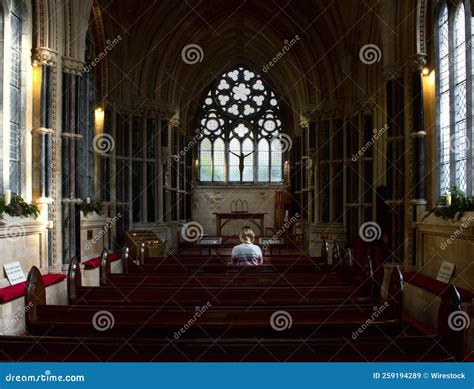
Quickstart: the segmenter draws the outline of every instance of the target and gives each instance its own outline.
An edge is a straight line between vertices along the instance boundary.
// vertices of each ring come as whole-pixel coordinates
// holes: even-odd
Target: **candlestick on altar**
[[[446,194],[446,206],[449,206],[447,207],[451,206],[451,200],[452,200],[451,196],[451,192],[449,191],[447,191]]]
[[[11,190],[5,190],[5,204],[6,206],[10,205],[11,201]]]

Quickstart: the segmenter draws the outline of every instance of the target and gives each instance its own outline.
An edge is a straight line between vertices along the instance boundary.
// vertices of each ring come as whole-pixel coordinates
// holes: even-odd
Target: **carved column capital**
[[[48,48],[38,47],[33,50],[35,51],[34,52],[32,58],[32,64],[35,66],[42,65],[55,66],[57,62],[58,58],[57,52]]]
[[[62,68],[65,73],[69,73],[75,75],[82,75],[82,72],[84,68],[84,63],[81,61],[75,59],[64,57],[62,59]]]
[[[175,127],[179,127],[180,123],[180,120],[178,118],[174,117],[169,120],[169,122],[170,126]]]
[[[308,128],[309,126],[309,120],[307,118],[303,117],[301,117],[300,120],[300,127],[303,128]]]
[[[417,54],[411,57],[408,61],[408,65],[412,71],[421,71],[426,64],[427,62],[427,54],[418,53]]]

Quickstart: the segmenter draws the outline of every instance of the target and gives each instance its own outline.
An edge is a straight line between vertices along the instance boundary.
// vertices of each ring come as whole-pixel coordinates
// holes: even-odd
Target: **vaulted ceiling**
[[[109,53],[109,98],[125,102],[131,98],[144,98],[171,103],[178,107],[181,120],[194,116],[203,94],[212,81],[222,72],[237,63],[247,64],[263,75],[286,103],[288,110],[297,114],[305,104],[316,104],[327,99],[350,99],[355,94],[369,93],[361,79],[358,57],[360,46],[368,43],[382,45],[382,32],[390,28],[377,13],[388,12],[393,3],[405,3],[406,11],[416,9],[416,1],[396,2],[392,0],[298,0],[224,0],[155,1],[151,0],[99,0],[107,39],[122,35],[123,41]],[[183,48],[192,44],[202,49],[201,61],[194,64],[185,63],[182,54]],[[264,72],[262,68],[276,57],[276,64]],[[285,44],[293,39],[297,40],[288,51],[284,49]],[[376,64],[381,73],[382,63]],[[354,86],[354,79],[360,85]],[[395,22],[398,31],[400,24]]]

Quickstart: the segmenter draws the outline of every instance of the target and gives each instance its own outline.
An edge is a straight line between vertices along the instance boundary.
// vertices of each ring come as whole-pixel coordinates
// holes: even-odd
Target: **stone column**
[[[62,216],[63,252],[62,260],[64,265],[69,263],[70,259],[76,256],[80,256],[80,205],[82,200],[77,197],[76,179],[77,167],[76,154],[77,142],[82,140],[82,136],[79,132],[78,114],[78,106],[77,101],[80,72],[81,68],[78,63],[68,60],[63,63],[63,93],[63,109],[62,144],[62,191],[63,195],[62,202]]]
[[[420,58],[415,64],[412,74],[412,106],[413,124],[411,136],[412,140],[413,154],[412,153],[413,163],[412,181],[413,189],[413,198],[412,203],[414,206],[414,219],[418,220],[419,211],[425,211],[426,204],[424,188],[425,180],[425,140],[426,132],[424,126],[423,97],[422,68],[425,62]]]
[[[384,66],[384,78],[386,81],[386,101],[387,123],[388,127],[387,134],[387,161],[385,177],[386,177],[387,197],[386,203],[392,208],[390,219],[389,244],[390,254],[392,261],[405,261],[407,257],[409,246],[406,239],[409,233],[407,229],[407,219],[408,202],[406,198],[407,191],[406,176],[406,171],[407,159],[405,156],[405,150],[408,145],[406,137],[406,116],[407,112],[405,109],[406,91],[406,87],[403,68],[402,64],[396,63],[388,66]]]
[[[302,156],[308,157],[302,160],[303,174],[306,174],[306,187],[301,189],[308,189],[308,197],[307,222],[308,226],[313,220],[313,210],[315,206],[314,201],[314,191],[312,190],[313,180],[313,166],[314,166],[309,143],[309,133],[310,125],[309,121],[305,118],[300,118],[300,124],[301,132],[302,136],[307,138],[302,142],[307,146],[306,150],[302,150]]]
[[[34,193],[35,201],[42,211],[42,218],[47,222],[46,247],[48,262],[48,268],[53,271],[59,270],[58,265],[56,224],[55,226],[56,210],[55,198],[57,194],[55,183],[56,151],[56,112],[57,108],[56,99],[56,75],[57,55],[55,51],[45,48],[36,48],[33,57],[33,66],[38,67],[40,75],[35,81],[39,95],[38,103],[34,107],[34,115],[37,119],[35,127],[32,131],[33,137],[33,159],[34,163],[33,170]]]
[[[424,125],[424,113],[423,94],[422,69],[426,62],[425,56],[420,54],[414,57],[411,70],[412,79],[411,90],[411,97],[412,129],[411,136],[412,148],[411,181],[413,189],[411,203],[411,232],[411,257],[407,267],[408,269],[417,267],[417,260],[416,256],[417,250],[416,243],[417,225],[425,212],[427,202],[425,198],[425,139],[426,133]]]

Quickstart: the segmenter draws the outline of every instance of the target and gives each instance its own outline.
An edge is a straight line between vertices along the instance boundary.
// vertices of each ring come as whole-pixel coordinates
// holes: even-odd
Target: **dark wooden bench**
[[[202,272],[203,273],[220,273],[234,271],[239,272],[243,271],[248,272],[279,272],[283,273],[290,270],[295,272],[306,273],[320,273],[323,269],[310,264],[310,265],[298,263],[290,264],[264,264],[260,266],[251,267],[251,266],[246,267],[231,265],[226,265],[204,264],[200,265],[192,264],[153,264],[137,265],[132,259],[128,258],[123,261],[123,273],[150,273],[173,274],[181,274]]]
[[[186,332],[187,336],[182,336],[183,342],[172,345],[191,360],[197,356],[190,350],[201,350],[198,345],[209,345],[209,333],[232,349],[236,358],[247,354],[252,347],[259,347],[261,340],[254,338],[256,329],[258,334],[273,335],[265,339],[267,346],[272,348],[278,356],[286,360],[291,347],[303,346],[307,344],[320,345],[317,353],[298,352],[293,360],[332,360],[340,349],[342,360],[349,360],[356,355],[349,351],[354,347],[363,358],[369,360],[431,360],[447,360],[452,357],[462,361],[465,354],[465,335],[463,331],[453,331],[448,324],[448,318],[451,313],[460,310],[460,296],[453,284],[443,293],[438,320],[438,336],[428,337],[398,336],[396,343],[385,336],[377,339],[365,339],[381,323],[373,323],[364,331],[364,335],[352,340],[336,338],[327,343],[323,340],[307,337],[295,339],[292,335],[300,336],[321,321],[321,317],[334,311],[334,306],[312,310],[308,307],[290,312],[293,322],[288,331],[271,333],[268,328],[270,311],[265,309],[248,312],[244,310],[239,312],[222,310],[205,312],[193,326]],[[115,320],[114,327],[106,332],[107,337],[130,335],[144,319],[152,323],[140,334],[151,338],[142,341],[128,337],[127,344],[131,342],[140,350],[141,357],[121,352],[123,360],[154,360],[151,350],[157,350],[160,344],[165,344],[164,339],[156,339],[161,328],[168,334],[184,324],[189,312],[171,313],[128,306],[123,309],[105,306],[89,307],[45,306],[45,289],[38,269],[32,268],[29,274],[25,303],[33,307],[26,313],[27,329],[44,330],[50,333],[68,335],[83,340],[89,336],[93,327],[91,314],[109,308]],[[401,314],[402,288],[398,267],[392,274],[388,295],[389,315]],[[335,319],[332,326],[328,326],[318,334],[326,336],[343,335],[340,331],[365,322],[353,320],[348,324],[349,317],[356,318],[356,314],[345,315],[334,313],[344,322],[341,327]],[[120,341],[102,339],[106,334],[102,333],[97,341],[87,340],[92,347],[97,347],[98,355],[113,359],[111,352]],[[233,339],[220,333],[213,333],[213,328],[222,327],[223,315],[230,315],[231,324],[238,329],[230,335],[238,335],[239,339]],[[78,339],[70,339],[48,342],[49,336],[41,337],[41,346],[49,344],[52,349],[62,346],[65,352],[75,346]],[[16,350],[15,358],[23,358],[25,354],[19,355],[29,343],[22,338],[10,337],[10,350]],[[222,360],[223,354],[211,352],[205,360]],[[206,328],[206,335],[198,338],[186,339],[197,335],[200,328]],[[265,360],[264,356],[251,354],[248,360]],[[174,354],[166,353],[166,360],[174,360]],[[49,327],[41,327],[45,318]],[[148,315],[162,315],[166,320]],[[168,344],[175,341],[166,336]],[[391,350],[389,354],[384,353],[385,347]],[[394,343],[399,352],[389,346]],[[35,354],[30,352],[28,356],[33,359]],[[52,315],[59,320],[50,320]]]
[[[147,271],[145,272],[156,271],[181,272],[187,269],[196,270],[196,268],[204,267],[211,271],[211,269],[219,271],[220,266],[231,265],[231,256],[213,255],[204,256],[202,255],[190,255],[174,254],[167,257],[162,257],[154,258],[145,256],[146,249],[142,246],[139,250],[138,257],[134,259],[130,258],[130,250],[126,246],[123,251],[122,262],[124,273]],[[294,254],[296,255],[272,256],[264,256],[264,266],[259,266],[258,268],[264,267],[282,270],[296,266],[305,271],[319,271],[327,265],[327,261],[321,258]]]
[[[177,287],[184,286],[188,287],[235,286],[293,286],[297,287],[304,286],[310,287],[335,286],[340,286],[346,284],[345,280],[340,276],[336,274],[322,275],[316,275],[290,274],[286,275],[278,274],[271,274],[263,275],[259,274],[227,275],[207,275],[199,274],[195,276],[183,275],[129,274],[110,274],[106,277],[100,279],[105,282],[104,286],[108,285],[117,287],[124,286],[150,285],[157,286],[172,286]]]
[[[177,305],[192,306],[197,301],[211,302],[216,305],[244,305],[248,307],[267,304],[277,305],[330,303],[334,304],[349,303],[361,303],[371,301],[365,293],[350,289],[342,288],[338,289],[330,288],[323,290],[316,288],[301,288],[297,290],[290,288],[249,288],[243,289],[239,287],[235,288],[183,288],[179,290],[175,288],[148,288],[144,287],[125,289],[121,290],[115,287],[94,287],[78,289],[69,302],[76,304],[93,304],[97,303],[112,304],[171,305]]]
[[[203,284],[195,286],[185,284],[179,288],[171,286],[164,286],[146,282],[147,278],[153,282],[153,275],[141,275],[140,283],[131,285],[123,284],[119,285],[96,287],[82,287],[79,262],[78,258],[71,260],[68,273],[68,292],[70,304],[94,304],[98,303],[117,304],[151,304],[155,305],[170,304],[192,305],[196,302],[209,301],[214,304],[227,305],[235,305],[242,304],[248,306],[258,304],[286,304],[303,303],[314,304],[329,302],[339,303],[344,301],[353,302],[364,302],[373,301],[365,285],[334,286],[314,284],[310,286],[296,288],[290,285],[271,285],[259,286],[240,284],[242,285],[217,285],[207,286]],[[102,283],[107,283],[108,278],[102,275]],[[123,279],[134,276],[126,274]],[[188,276],[189,281],[193,278]],[[103,270],[106,275],[107,270]]]
[[[147,324],[140,331],[140,336],[145,337],[184,323],[194,314],[194,306],[208,303],[212,306],[195,330],[199,330],[204,326],[207,330],[218,334],[225,326],[232,326],[234,336],[246,334],[248,329],[253,329],[254,337],[258,334],[274,334],[269,324],[273,313],[277,310],[287,309],[293,319],[293,327],[298,336],[306,336],[316,331],[320,336],[348,334],[348,329],[355,329],[366,321],[373,314],[373,304],[363,306],[354,304],[355,296],[351,296],[349,292],[341,288],[340,301],[335,301],[337,288],[328,288],[325,293],[322,288],[255,288],[215,289],[215,294],[207,288],[189,288],[176,291],[174,288],[151,288],[141,287],[128,290],[111,287],[101,287],[81,288],[80,283],[80,269],[78,261],[72,261],[68,276],[70,281],[68,285],[70,301],[76,305],[68,306],[48,306],[41,297],[44,293],[41,283],[37,276],[37,268],[33,267],[29,275],[30,287],[26,302],[32,306],[26,321],[28,331],[36,334],[53,332],[57,335],[65,335],[73,328],[86,336],[98,335],[91,325],[91,321],[96,312],[102,309],[112,312],[117,318],[116,336],[122,336],[135,331],[142,322]],[[394,272],[389,290],[390,298],[382,320],[374,320],[373,331],[378,326],[399,328],[401,323],[402,287],[400,272]],[[339,305],[320,306],[324,298]],[[307,292],[307,296],[302,300],[302,293]],[[138,303],[144,307],[134,308]],[[184,306],[192,307],[187,310]]]
[[[47,362],[51,361],[80,362],[218,362],[226,361],[231,362],[370,362],[418,362],[453,361],[454,357],[446,348],[441,345],[439,337],[419,336],[401,336],[394,342],[387,337],[348,339],[291,339],[277,340],[273,339],[237,340],[220,339],[212,340],[128,340],[108,338],[42,337],[8,337],[0,337],[0,360],[12,362]]]
[[[129,256],[129,250],[125,247],[122,258],[122,268],[124,274],[145,273],[174,274],[180,275],[201,273],[214,274],[220,274],[227,273],[231,274],[240,273],[247,273],[251,274],[264,273],[295,273],[306,274],[313,273],[320,274],[335,271],[332,267],[326,264],[322,265],[309,260],[288,261],[288,263],[278,262],[266,262],[260,266],[235,266],[224,263],[216,263],[213,257],[209,257],[198,264],[192,261],[184,260],[181,262],[180,257],[176,257],[169,261],[164,260],[155,264],[140,264]],[[337,270],[339,274],[343,275],[348,282],[352,279],[354,271],[352,266],[353,262],[349,259],[342,261]],[[107,254],[103,251],[101,264],[103,264],[101,270],[104,275],[110,271],[110,265],[108,261],[104,260]],[[220,257],[217,261],[221,261]]]
[[[28,358],[45,360],[44,353],[54,358],[78,345],[80,351],[74,354],[80,359],[89,344],[101,357],[113,360],[116,353],[121,355],[115,360],[176,360],[226,360],[230,360],[215,348],[218,341],[227,346],[236,360],[265,360],[270,354],[261,353],[266,349],[272,350],[282,360],[356,360],[430,360],[448,360],[453,357],[461,361],[464,356],[465,333],[461,331],[455,333],[447,324],[449,314],[461,309],[459,295],[454,286],[450,286],[443,295],[438,321],[439,335],[434,337],[398,337],[396,343],[387,337],[367,339],[372,330],[368,330],[355,340],[337,338],[352,327],[356,331],[357,315],[338,307],[311,307],[307,302],[300,308],[291,308],[293,323],[290,332],[278,332],[279,336],[269,332],[269,313],[275,311],[266,306],[255,308],[247,315],[244,304],[236,311],[236,306],[229,310],[224,307],[216,307],[216,311],[206,312],[192,328],[204,328],[214,332],[214,339],[210,343],[208,335],[191,338],[200,332],[185,332],[189,338],[183,337],[183,341],[156,339],[157,330],[173,331],[185,323],[179,312],[192,313],[186,310],[169,313],[165,323],[149,315],[162,314],[162,310],[131,306],[117,307],[100,304],[94,307],[46,306],[44,286],[38,269],[33,267],[28,276],[28,284],[24,304],[33,306],[26,314],[27,328],[40,331],[55,329],[58,334],[62,332],[75,338],[55,340],[43,334],[40,349],[45,345],[50,348],[52,354],[48,354],[48,349],[39,352],[36,339],[11,337],[0,339],[0,350],[7,343],[11,353],[19,360],[23,357],[22,350],[29,346]],[[149,318],[152,324],[139,335],[152,337],[145,340],[127,339],[127,352],[118,352],[116,346],[124,343],[123,339],[106,339],[103,334],[95,339],[87,338],[92,326],[90,313],[110,308],[117,317],[115,330],[107,331],[106,337],[130,335],[134,326]],[[396,320],[401,324],[402,304],[402,278],[398,268],[392,274],[388,294],[390,320]],[[291,339],[292,335],[309,334],[325,315],[334,315],[333,325],[321,326],[320,336],[337,336],[330,340],[314,339],[307,337],[300,339]],[[235,326],[238,339],[231,339],[220,332],[226,324],[222,324],[223,318]],[[172,347],[179,352],[167,352],[163,358],[155,352],[161,344]],[[261,345],[262,340],[251,338],[254,333],[251,328],[259,333],[272,336],[265,340],[265,348]],[[76,277],[72,290],[77,292],[81,277]],[[313,352],[308,353],[305,347],[313,343]],[[111,292],[103,288],[92,288],[106,292]],[[342,310],[347,315],[334,313]],[[91,360],[89,353],[84,360]],[[36,347],[36,355],[30,346]],[[303,350],[294,353],[299,346]],[[57,321],[50,321],[52,315]],[[261,352],[254,355],[254,349]],[[206,314],[213,314],[206,319]],[[339,326],[338,321],[345,321]],[[377,324],[368,327],[376,328]],[[56,354],[54,350],[62,350]]]
[[[227,265],[232,263],[230,255],[192,255],[175,253],[177,254],[172,254],[166,257],[146,257],[142,260],[137,262],[140,264],[183,264],[187,265],[192,264],[201,265],[205,263],[218,265],[221,264]],[[264,257],[264,262],[270,264],[289,264],[298,263],[317,266],[324,265],[326,262],[319,257],[312,257],[294,254],[296,255],[269,255]]]

